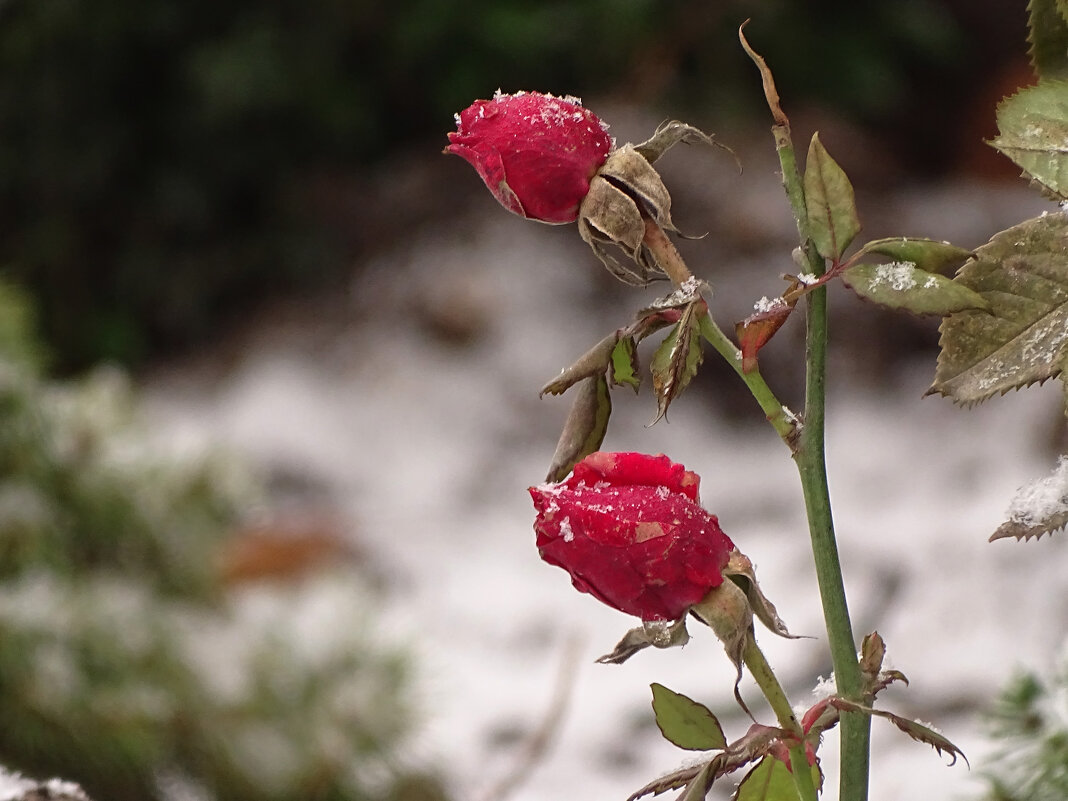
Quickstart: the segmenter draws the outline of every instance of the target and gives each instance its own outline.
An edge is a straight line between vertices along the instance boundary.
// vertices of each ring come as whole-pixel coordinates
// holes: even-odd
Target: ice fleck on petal
[[[559,529],[561,536],[564,542],[573,542],[575,535],[568,517],[564,517],[560,522]]]

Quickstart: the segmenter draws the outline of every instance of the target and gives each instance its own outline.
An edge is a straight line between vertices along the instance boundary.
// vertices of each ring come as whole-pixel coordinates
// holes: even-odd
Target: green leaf
[[[697,299],[687,304],[679,321],[654,353],[651,363],[653,383],[658,403],[658,411],[653,423],[664,417],[671,403],[686,387],[696,374],[703,357],[700,341],[699,313],[705,310],[704,301]]]
[[[607,379],[603,373],[583,379],[578,385],[575,398],[559,439],[546,480],[550,482],[561,482],[569,474],[576,463],[586,456],[598,450],[605,437],[611,412],[611,401]]]
[[[612,385],[630,385],[636,393],[640,386],[639,364],[637,354],[637,346],[635,340],[632,336],[624,336],[619,339],[611,353],[611,367],[610,376]]]
[[[1038,85],[1023,89],[1002,101],[997,110],[999,135],[991,144],[1023,169],[1025,174],[1056,199],[1068,199],[1068,149],[1064,146],[1068,138],[1068,80],[1045,80]]]
[[[651,685],[653,699],[652,704],[658,727],[665,738],[680,748],[691,750],[717,750],[725,748],[727,744],[722,728],[714,715],[708,708],[684,695],[675,692],[657,683]]]
[[[825,149],[819,139],[818,134],[814,134],[810,143],[804,177],[804,186],[810,235],[820,255],[827,259],[838,260],[861,228],[855,205],[853,188],[846,174]]]
[[[1031,62],[1037,76],[1043,79],[1068,79],[1068,12],[1064,0],[1031,0],[1028,4],[1030,54]]]
[[[907,311],[915,314],[944,316],[954,312],[969,309],[985,309],[988,305],[987,301],[971,289],[948,278],[921,270],[913,262],[893,262],[884,264],[858,264],[842,272],[842,281],[859,296],[888,308]]]
[[[799,795],[791,773],[786,764],[775,756],[767,755],[742,779],[731,801],[799,801]],[[820,785],[819,769],[813,765],[813,778],[816,788]]]
[[[895,261],[912,263],[922,271],[944,274],[958,268],[974,253],[946,242],[922,238],[894,237],[870,241],[861,248],[860,254],[875,253],[886,256]]]
[[[1062,212],[1031,219],[994,236],[960,272],[954,281],[980,294],[988,302],[988,311],[961,311],[946,318],[941,325],[940,352],[934,381],[927,394],[939,393],[961,404],[976,404],[995,394],[1040,382],[1060,373],[1068,350],[1068,262],[1064,255],[1068,248],[1068,218]]]

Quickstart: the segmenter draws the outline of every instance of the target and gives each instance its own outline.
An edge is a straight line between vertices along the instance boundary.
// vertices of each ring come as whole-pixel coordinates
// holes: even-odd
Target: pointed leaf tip
[[[853,187],[845,173],[824,147],[817,133],[811,138],[803,180],[810,235],[820,255],[827,259],[838,260],[861,228],[855,204]]]
[[[715,715],[705,706],[658,683],[651,684],[653,698],[652,703],[657,725],[665,738],[682,749],[706,751],[726,748],[727,742],[721,727]]]

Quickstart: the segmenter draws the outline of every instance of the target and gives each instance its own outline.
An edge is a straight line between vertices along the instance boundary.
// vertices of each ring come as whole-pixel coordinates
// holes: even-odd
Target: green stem
[[[702,335],[732,367],[743,380],[775,429],[792,450],[797,430],[797,421],[794,415],[778,400],[757,369],[747,372],[743,369],[741,352],[713,320],[710,313],[704,313],[700,318],[700,328]],[[677,249],[656,221],[646,217],[643,242],[652,254],[658,265],[668,276],[675,287],[681,287],[694,278]]]
[[[758,367],[747,372],[743,368],[741,352],[714,321],[710,313],[705,313],[700,320],[700,330],[702,335],[735,371],[745,384],[764,412],[769,422],[792,451],[798,431],[797,419],[793,413],[779,401],[760,373]]]
[[[804,495],[814,559],[838,693],[848,699],[862,702],[862,679],[850,620],[833,523],[827,478],[825,455],[825,399],[827,340],[827,310],[826,287],[820,287],[807,294],[806,365],[806,389],[804,422],[794,455]],[[858,713],[843,712],[841,718],[841,748],[840,801],[863,801],[867,800],[870,751],[870,719]],[[818,276],[823,274],[826,265],[810,242],[804,191],[788,129],[780,125],[773,129],[783,173],[783,181],[797,224],[809,270]]]
[[[760,688],[776,716],[781,728],[794,736],[797,742],[789,748],[792,776],[801,801],[816,801],[817,794],[804,746],[801,742],[803,731],[790,705],[788,698],[757,643],[751,628],[747,635],[742,657],[743,661]]]

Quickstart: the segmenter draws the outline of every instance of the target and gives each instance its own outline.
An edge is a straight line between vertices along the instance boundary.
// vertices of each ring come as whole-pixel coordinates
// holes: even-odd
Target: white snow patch
[[[877,265],[872,282],[872,287],[886,285],[895,291],[904,291],[914,288],[917,284],[915,277],[916,265],[912,262],[892,262],[884,264]]]
[[[1068,457],[1061,456],[1053,473],[1045,477],[1021,486],[1011,501],[1007,510],[1008,520],[1028,526],[1038,525],[1056,515],[1068,512]]]

